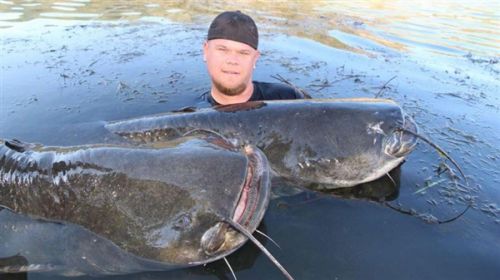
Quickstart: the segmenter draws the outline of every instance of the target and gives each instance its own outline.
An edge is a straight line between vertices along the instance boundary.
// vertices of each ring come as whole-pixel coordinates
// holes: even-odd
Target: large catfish
[[[49,271],[67,275],[91,274],[95,275],[128,273],[147,270],[160,270],[204,264],[226,256],[241,246],[248,238],[233,228],[235,223],[249,232],[254,231],[262,219],[269,200],[269,178],[266,158],[259,150],[251,146],[236,149],[219,138],[205,139],[191,138],[155,146],[142,146],[96,145],[69,147],[46,147],[16,142],[4,142],[0,147],[0,207],[0,254],[0,259],[25,257],[30,265],[12,265],[0,267],[0,272]]]
[[[381,99],[311,99],[307,100],[273,101],[257,101],[198,110],[193,112],[184,112],[170,113],[108,123],[105,127],[110,131],[135,141],[146,143],[171,140],[194,131],[211,131],[237,141],[241,144],[250,143],[262,149],[277,174],[311,188],[328,188],[349,187],[374,180],[386,174],[401,163],[416,145],[416,137],[412,134],[404,131],[416,132],[417,126],[394,101]]]

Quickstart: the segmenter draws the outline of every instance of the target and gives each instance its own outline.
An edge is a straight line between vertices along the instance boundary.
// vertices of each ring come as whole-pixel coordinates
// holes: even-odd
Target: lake
[[[232,1],[230,5],[224,1],[96,1],[89,0],[31,1],[1,0],[0,5],[0,139],[13,138],[50,145],[74,145],[107,141],[103,126],[104,122],[175,110],[196,103],[198,96],[208,90],[210,82],[201,55],[201,49],[210,22],[220,11],[238,9],[252,16],[259,27],[261,56],[254,74],[254,80],[277,82],[272,76],[279,75],[316,98],[359,97],[380,97],[394,99],[415,119],[421,132],[450,154],[461,166],[470,184],[455,185],[446,173],[437,174],[444,161],[436,151],[422,141],[401,167],[393,173],[399,185],[395,186],[385,178],[372,185],[331,194],[291,193],[277,182],[275,198],[271,202],[260,229],[278,243],[281,249],[258,237],[289,272],[297,279],[496,279],[500,274],[500,56],[500,1],[368,1]],[[239,279],[283,279],[278,270],[251,244],[247,244],[228,258]],[[116,279],[232,279],[231,274],[222,260],[205,266],[166,272],[143,273],[109,278]],[[435,218],[445,220],[460,214],[471,201],[473,206],[457,220],[442,224],[428,223]],[[28,273],[19,279],[65,279],[60,277]],[[384,202],[417,213],[408,216],[387,206]]]

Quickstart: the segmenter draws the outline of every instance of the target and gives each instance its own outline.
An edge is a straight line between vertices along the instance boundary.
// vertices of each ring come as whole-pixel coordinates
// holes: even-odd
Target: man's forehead
[[[241,50],[256,51],[252,47],[244,43],[226,39],[213,39],[208,41],[207,41],[209,45],[217,47],[224,47],[230,49]]]

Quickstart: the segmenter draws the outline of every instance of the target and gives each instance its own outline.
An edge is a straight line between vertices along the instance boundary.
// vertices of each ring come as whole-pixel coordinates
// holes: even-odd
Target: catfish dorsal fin
[[[23,142],[19,140],[15,139],[11,139],[13,140],[5,141],[5,146],[17,152],[18,152],[22,153],[31,148],[32,145],[29,143]]]
[[[171,112],[176,113],[187,113],[194,112],[198,109],[197,108],[192,106],[189,106],[185,107],[171,111]]]
[[[10,210],[8,211],[14,212],[12,209],[4,205],[0,204],[0,211],[1,211],[5,209]]]

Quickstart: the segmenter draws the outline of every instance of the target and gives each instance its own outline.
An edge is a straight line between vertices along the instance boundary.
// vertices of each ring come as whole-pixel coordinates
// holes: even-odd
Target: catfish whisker
[[[394,187],[398,186],[397,185],[395,181],[389,173],[386,173],[386,175],[390,180],[393,184]]]
[[[427,138],[415,132],[402,128],[398,128],[397,130],[411,134],[416,137],[419,138],[427,143],[434,148],[442,155],[446,158],[450,160],[454,166],[455,166],[462,176],[467,185],[468,185],[468,181],[464,173],[456,161],[449,156],[444,150]]]
[[[267,235],[261,231],[260,232],[257,228],[256,231],[256,232],[267,238],[269,240],[276,246],[280,249],[282,248],[271,238]]]
[[[457,169],[460,173],[464,180],[466,186],[470,186],[469,185],[467,178],[462,170],[456,161],[447,154],[444,150],[427,138],[415,132],[402,128],[398,128],[397,130],[408,133],[424,141],[436,150],[453,164]],[[467,212],[472,205],[472,201],[470,201],[466,208],[459,214],[447,220],[437,220],[436,223],[441,224],[448,223],[454,221],[459,218]],[[400,208],[394,206],[386,202],[385,204],[392,209],[397,211],[401,213],[413,216],[419,216],[412,211],[410,211]],[[452,175],[454,175],[450,167],[445,164],[446,167]],[[453,181],[456,187],[458,184],[454,178]],[[453,178],[457,176],[451,176]]]
[[[229,224],[235,229],[237,230],[252,241],[273,263],[277,268],[281,270],[281,271],[287,279],[292,280],[293,280],[293,278],[287,271],[261,243],[246,229],[244,227],[230,219],[227,219],[223,218],[223,221]]]
[[[423,219],[423,215],[420,214],[413,210],[404,209],[401,207],[393,205],[388,202],[384,202],[383,204],[387,206],[391,209],[401,213],[422,219],[425,221],[429,223],[443,224],[448,223],[454,221],[464,215],[469,209],[472,205],[472,202],[467,205],[467,206],[462,212],[455,216],[449,219],[445,220],[441,220],[437,219],[434,221],[430,222],[424,219]]]
[[[237,280],[237,278],[231,266],[226,257],[223,258],[229,269],[234,279]]]
[[[459,218],[467,212],[472,205],[472,201],[471,203],[469,203],[465,209],[458,215],[447,220],[443,221],[438,221],[439,224],[442,224],[451,222]]]

